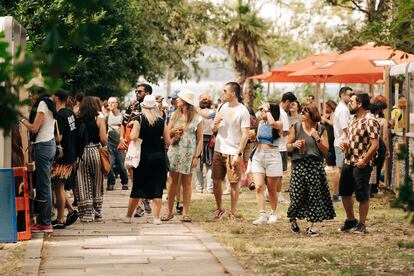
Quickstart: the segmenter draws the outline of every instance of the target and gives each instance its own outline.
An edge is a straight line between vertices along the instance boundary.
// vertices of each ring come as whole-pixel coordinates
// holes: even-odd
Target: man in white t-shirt
[[[280,105],[280,120],[283,124],[281,135],[279,142],[279,151],[281,155],[282,159],[283,172],[287,171],[288,156],[287,147],[287,139],[289,132],[290,126],[287,112],[289,111],[291,104],[296,102],[297,100],[296,96],[291,92],[287,92],[282,95],[282,99]],[[280,181],[277,186],[278,200],[281,203],[288,203],[281,192],[282,185],[282,181]]]
[[[235,219],[239,190],[238,186],[241,176],[241,167],[243,160],[242,156],[248,137],[248,131],[250,127],[250,116],[248,110],[241,102],[241,88],[239,84],[235,82],[230,82],[225,85],[223,97],[224,104],[219,109],[213,123],[212,131],[217,133],[212,164],[212,176],[217,209],[214,216],[214,220],[221,220],[226,210],[222,206],[222,183],[226,174],[231,186],[231,211],[229,215],[229,219]]]
[[[333,119],[334,136],[335,138],[334,143],[336,163],[336,170],[335,175],[333,179],[333,191],[334,193],[332,197],[332,201],[338,201],[340,200],[338,195],[339,191],[339,181],[343,164],[344,157],[344,153],[340,150],[339,146],[346,136],[348,124],[350,119],[350,111],[348,107],[348,104],[350,100],[350,94],[353,90],[349,87],[342,87],[339,91],[339,98],[340,100],[334,112]]]

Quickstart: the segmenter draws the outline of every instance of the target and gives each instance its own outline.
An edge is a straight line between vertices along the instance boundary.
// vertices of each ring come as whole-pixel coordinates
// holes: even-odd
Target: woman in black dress
[[[166,161],[165,146],[170,144],[170,140],[162,113],[159,109],[155,97],[151,95],[147,95],[141,104],[142,110],[142,114],[135,118],[133,122],[133,128],[130,135],[131,140],[142,139],[141,150],[141,158],[138,167],[133,169],[133,185],[128,206],[127,219],[130,223],[134,211],[138,204],[140,199],[152,199],[153,207],[154,224],[161,224],[160,214],[162,203],[162,196],[167,178],[167,166]]]

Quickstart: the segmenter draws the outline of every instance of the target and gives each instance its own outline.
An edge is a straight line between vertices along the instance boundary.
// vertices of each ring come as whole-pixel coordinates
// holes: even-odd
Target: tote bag
[[[142,139],[138,138],[137,140],[133,141],[130,142],[126,156],[125,161],[125,168],[129,169],[130,168],[137,168],[140,162],[141,153],[141,149]]]

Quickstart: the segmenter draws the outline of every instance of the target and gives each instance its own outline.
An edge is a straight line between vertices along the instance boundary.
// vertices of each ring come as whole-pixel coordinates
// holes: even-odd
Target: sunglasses
[[[302,110],[301,113],[302,115],[309,114],[309,111],[307,110]]]
[[[135,90],[135,93],[145,93],[145,90],[137,90],[139,89]]]

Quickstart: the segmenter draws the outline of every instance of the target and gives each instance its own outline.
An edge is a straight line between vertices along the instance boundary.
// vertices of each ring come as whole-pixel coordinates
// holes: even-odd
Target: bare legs
[[[154,198],[152,201],[152,207],[153,215],[155,219],[160,219],[160,216],[162,204],[162,199],[160,198]]]
[[[138,198],[130,198],[129,201],[128,205],[127,218],[131,218],[135,209],[137,208],[138,204],[140,199]]]
[[[222,210],[222,180],[218,179],[213,179],[213,190],[216,202],[216,205],[218,210]]]
[[[265,174],[261,173],[254,173],[252,174],[256,189],[256,197],[258,205],[259,211],[264,210],[265,210],[265,200],[264,193],[266,189],[265,184]],[[269,194],[269,200],[271,207],[272,211],[276,211],[277,205],[277,190],[281,183],[281,177],[267,177],[267,186]]]
[[[66,201],[67,198],[66,193],[64,189],[64,184],[62,183],[58,183],[60,184],[53,184],[52,186],[56,196],[57,219],[58,222],[63,223],[64,221],[64,213]]]
[[[222,204],[222,183],[223,181],[219,179],[213,179],[213,189],[216,202],[216,205],[218,210],[222,210],[223,209]],[[238,182],[234,183],[230,183],[231,189],[231,213],[236,216],[237,208],[237,204],[239,196],[239,187]]]
[[[343,205],[346,212],[347,220],[351,221],[355,220],[355,217],[353,209],[354,202],[352,197],[344,197],[343,195],[342,199]],[[359,204],[359,217],[360,223],[365,224],[368,213],[369,207],[369,200],[365,200],[367,201],[361,202]]]
[[[192,190],[191,182],[192,180],[192,175],[191,173],[187,175],[178,173],[176,172],[170,171],[170,175],[172,180],[170,186],[168,190],[168,216],[174,215],[173,214],[174,200],[176,195],[178,183],[181,175],[181,180],[183,192],[183,216],[188,216],[189,214],[189,209],[191,200]]]
[[[231,214],[236,215],[237,209],[237,204],[239,196],[239,187],[238,182],[234,183],[230,183],[231,187]]]

